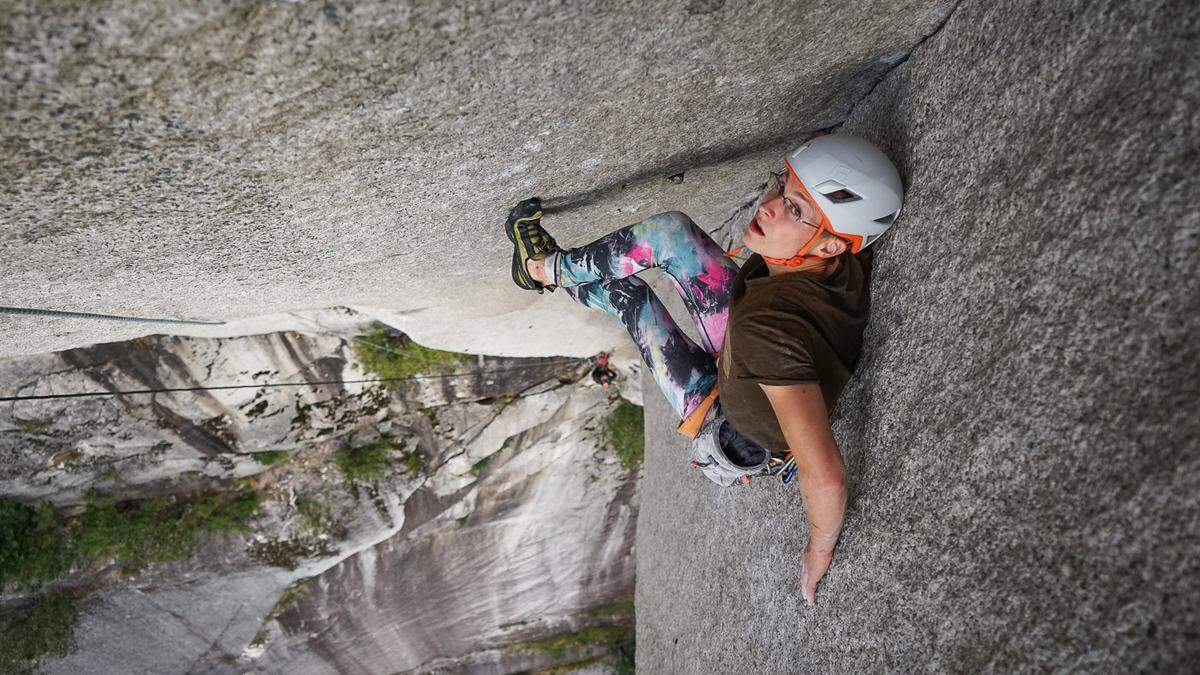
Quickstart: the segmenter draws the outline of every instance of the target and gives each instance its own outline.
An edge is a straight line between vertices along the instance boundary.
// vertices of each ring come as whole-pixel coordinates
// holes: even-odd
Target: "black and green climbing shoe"
[[[506,234],[514,246],[512,269],[512,276],[515,284],[522,289],[535,290],[541,293],[545,290],[553,291],[555,286],[541,284],[529,275],[526,266],[527,260],[540,260],[552,253],[560,250],[555,241],[540,224],[542,209],[540,199],[535,197],[520,202],[510,211],[505,227]]]

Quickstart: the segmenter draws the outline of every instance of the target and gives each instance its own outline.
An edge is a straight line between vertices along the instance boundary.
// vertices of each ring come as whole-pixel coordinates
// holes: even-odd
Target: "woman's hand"
[[[832,561],[833,549],[823,550],[815,546],[810,539],[805,549],[800,580],[802,593],[806,603],[810,606],[815,605],[815,595],[817,584],[824,576]]]

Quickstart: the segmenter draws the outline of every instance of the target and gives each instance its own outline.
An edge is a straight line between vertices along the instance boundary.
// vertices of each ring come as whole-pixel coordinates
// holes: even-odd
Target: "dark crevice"
[[[887,78],[894,71],[909,60],[916,50],[941,32],[965,0],[957,0],[934,29],[915,43],[907,52],[901,52],[880,60],[888,64],[886,69],[880,72],[871,86],[860,98],[846,108],[846,113],[840,120],[828,127],[816,131],[820,133],[833,133],[843,126],[860,104],[869,98]],[[734,246],[738,225],[749,221],[748,211],[756,206],[760,194],[767,185],[761,184],[757,189],[747,194],[744,202],[737,206],[723,222],[707,232],[724,248],[729,250]]]
[[[958,11],[964,0],[956,0],[954,4],[949,10],[935,29],[916,42],[908,51],[904,53],[885,71],[868,91],[853,104],[849,108],[846,118],[865,100],[869,98],[887,78],[895,70],[910,60],[913,54],[922,46],[931,39],[940,34],[954,14]],[[846,120],[844,119],[836,124],[833,128],[841,127]]]
[[[631,186],[683,175],[684,172],[720,164],[779,146],[789,141],[812,133],[814,129],[784,128],[773,134],[738,145],[725,145],[698,152],[681,152],[654,165],[604,185],[570,195],[543,199],[544,212],[548,214],[572,210],[589,206],[613,193]],[[909,60],[912,54],[929,40],[939,34],[964,1],[956,0],[935,29],[920,39],[905,52],[884,59],[885,68],[881,71],[865,94],[845,108],[845,113],[840,119],[828,120],[818,128],[827,132],[831,132],[842,126],[856,107],[873,93],[881,83],[898,67]],[[873,65],[880,65],[878,60]]]

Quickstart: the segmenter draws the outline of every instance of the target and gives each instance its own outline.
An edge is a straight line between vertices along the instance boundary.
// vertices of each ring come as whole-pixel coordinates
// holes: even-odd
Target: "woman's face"
[[[793,257],[817,232],[821,216],[814,205],[805,198],[794,178],[789,170],[781,190],[770,183],[767,192],[747,230],[743,240],[746,247],[762,256],[787,259]]]

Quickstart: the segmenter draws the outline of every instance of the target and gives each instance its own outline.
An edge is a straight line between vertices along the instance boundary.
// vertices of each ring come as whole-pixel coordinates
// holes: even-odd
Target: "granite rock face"
[[[8,431],[0,437],[0,493],[26,499],[49,499],[60,505],[79,503],[87,490],[118,491],[130,498],[183,489],[179,481],[240,478],[263,471],[256,452],[294,452],[328,441],[350,444],[363,441],[357,435],[385,430],[393,412],[445,406],[452,403],[514,395],[554,376],[576,377],[584,362],[567,358],[525,359],[473,357],[464,374],[399,382],[390,395],[380,383],[360,382],[373,376],[361,366],[354,348],[356,328],[370,324],[369,318],[341,310],[329,311],[341,317],[340,324],[318,314],[314,326],[339,326],[346,334],[284,332],[241,338],[193,338],[161,335],[38,355],[0,360],[0,378],[9,394],[23,396],[91,392],[184,389],[158,393],[8,402],[2,417]],[[186,392],[186,388],[228,386],[237,388]]]
[[[1194,46],[1200,15],[1187,2],[966,2],[854,109],[842,129],[875,140],[897,159],[907,186],[906,212],[876,250],[866,350],[834,416],[834,430],[850,472],[851,498],[845,531],[814,608],[804,607],[797,585],[806,533],[799,490],[773,481],[722,491],[688,470],[664,400],[647,389],[648,446],[638,538],[638,664],[645,672],[1044,672],[1189,672],[1200,658],[1200,574],[1194,545],[1200,537],[1200,426],[1196,413],[1200,329],[1196,138],[1200,129],[1200,61]]]
[[[563,298],[517,293],[508,280],[511,250],[497,229],[509,203],[536,192],[548,200],[547,226],[568,247],[660,210],[682,209],[712,232],[722,227],[803,131],[835,125],[878,142],[897,160],[908,189],[906,213],[877,249],[867,350],[833,417],[853,486],[846,530],[815,608],[802,607],[797,582],[805,533],[799,491],[771,483],[721,491],[690,471],[664,401],[647,388],[648,451],[637,532],[638,665],[646,672],[1079,671],[1193,671],[1198,653],[1200,435],[1196,419],[1198,290],[1197,139],[1200,125],[1200,59],[1194,47],[1200,15],[1184,0],[1141,2],[873,2],[787,6],[683,0],[670,5],[616,2],[584,10],[555,4],[281,3],[238,5],[8,3],[0,33],[4,208],[0,214],[5,304],[116,313],[237,320],[228,326],[189,331],[210,337],[294,328],[291,309],[354,305],[436,347],[509,355],[590,354],[624,338],[614,323]],[[513,670],[547,665],[534,653],[502,646],[577,627],[595,589],[621,584],[572,557],[545,568],[549,591],[575,605],[538,615],[547,596],[497,585],[445,603],[471,617],[487,641],[464,655],[462,630],[439,615],[393,616],[379,608],[400,600],[426,610],[440,603],[451,584],[426,565],[440,545],[489,550],[488,562],[511,560],[534,526],[578,544],[579,530],[610,537],[595,554],[629,575],[623,477],[607,464],[608,508],[584,508],[588,522],[567,529],[558,510],[582,489],[583,474],[520,475],[517,459],[491,460],[477,486],[464,481],[487,449],[457,440],[463,451],[431,485],[397,487],[373,528],[387,542],[321,571],[303,596],[271,616],[261,650],[242,652],[276,596],[247,588],[282,588],[294,577],[221,572],[99,602],[84,633],[93,653],[120,665],[132,616],[166,622],[180,637],[171,658],[221,670],[223,654],[288,672],[424,668]],[[28,354],[144,335],[142,326],[0,316],[0,354]],[[154,591],[184,589],[167,608],[245,593],[245,607],[206,605],[201,629],[153,609]],[[595,448],[550,410],[536,425],[586,459]],[[547,499],[538,525],[507,495]],[[437,635],[418,642],[396,636],[426,620]],[[474,512],[498,514],[495,528],[470,520]],[[531,603],[500,611],[491,596]],[[356,513],[380,515],[368,499]],[[64,660],[63,673],[91,664]]]
[[[839,2],[763,6],[745,1],[606,2],[595,6],[530,3],[367,2],[202,4],[175,2],[84,4],[5,1],[0,39],[0,179],[6,190],[0,218],[1,293],[7,305],[155,317],[242,320],[227,329],[179,331],[210,336],[250,332],[256,318],[304,308],[342,306],[407,313],[414,325],[398,326],[425,344],[463,351],[520,356],[593,353],[614,343],[621,332],[558,295],[547,298],[517,291],[509,281],[511,248],[499,228],[511,203],[536,193],[555,211],[549,223],[561,244],[573,245],[656,212],[681,208],[707,227],[717,226],[801,132],[837,123],[876,81],[950,10],[950,0],[869,0],[849,11]],[[157,329],[140,325],[0,315],[0,355],[44,352],[141,336]]]
[[[270,672],[378,673],[398,671],[508,673],[549,666],[565,659],[525,646],[547,637],[572,633],[598,622],[589,612],[633,592],[636,509],[634,476],[594,459],[596,411],[607,409],[597,387],[573,392],[562,390],[525,400],[553,414],[520,434],[501,452],[491,449],[484,467],[465,471],[474,480],[435,481],[411,496],[405,504],[404,525],[398,535],[317,577],[309,592],[277,620],[283,637],[271,642],[261,661]],[[575,650],[568,661],[604,654],[603,645]]]
[[[452,374],[402,382],[392,392],[370,383],[329,384],[366,377],[353,342],[354,317],[338,311],[348,335],[283,333],[223,339],[156,336],[41,355],[0,360],[0,379],[27,394],[196,386],[253,381],[248,389],[12,402],[0,414],[0,495],[25,501],[47,499],[71,512],[91,489],[116,500],[252,489],[259,495],[260,511],[247,534],[209,541],[189,560],[150,566],[128,578],[112,565],[67,576],[66,586],[96,588],[81,600],[74,654],[46,663],[46,672],[395,672],[434,664],[439,669],[508,672],[603,656],[605,644],[583,644],[555,654],[535,646],[543,639],[588,628],[626,627],[628,615],[595,610],[632,597],[637,471],[626,470],[607,449],[600,429],[617,399],[582,376],[588,368],[577,359],[469,358]],[[340,454],[387,442],[388,469],[380,477],[350,480],[341,467]],[[23,594],[0,592],[0,612],[24,602]],[[336,317],[316,316],[322,325],[334,325]]]

